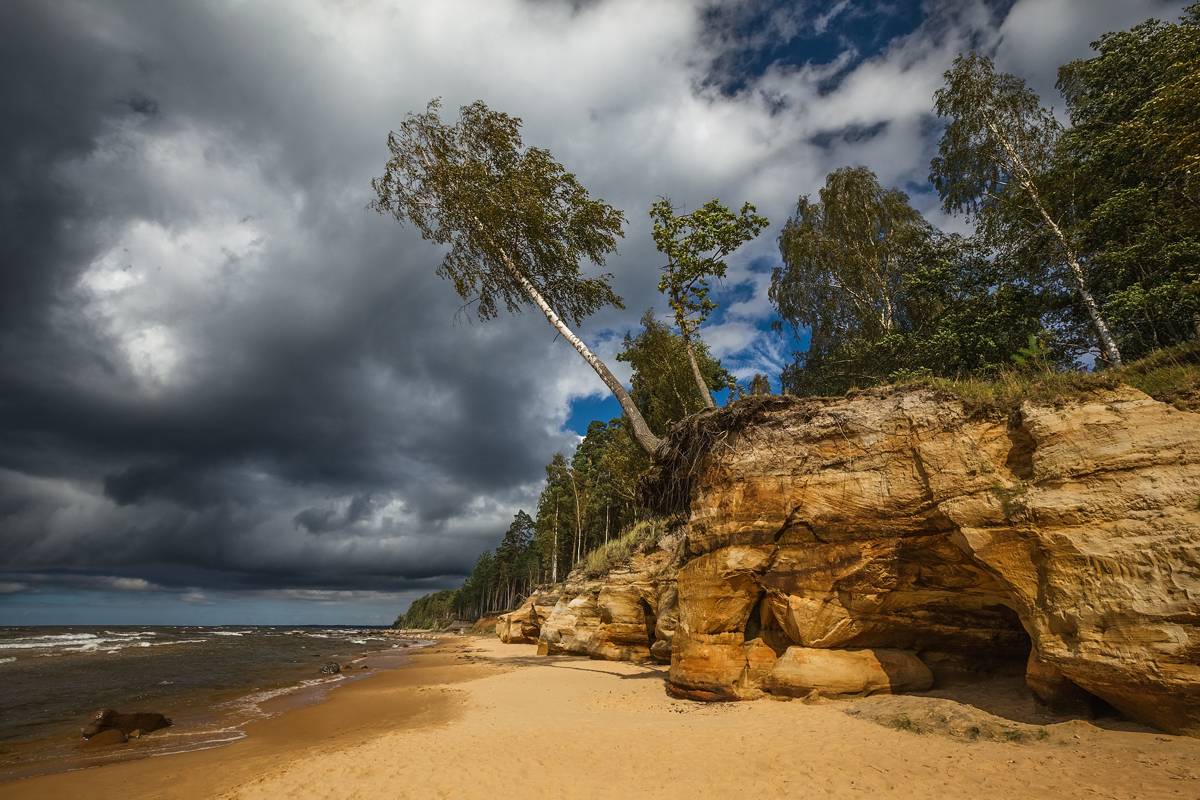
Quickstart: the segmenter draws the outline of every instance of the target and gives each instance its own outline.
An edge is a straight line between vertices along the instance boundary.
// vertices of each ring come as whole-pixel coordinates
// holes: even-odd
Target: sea
[[[378,667],[398,664],[407,650],[430,642],[389,635],[387,629],[356,627],[237,626],[200,627],[114,626],[72,626],[64,627],[0,627],[0,780],[96,765],[107,761],[147,757],[220,746],[242,739],[246,723],[276,713],[277,698],[292,697],[315,703],[332,688],[371,674],[368,664]],[[81,746],[80,728],[101,708],[113,708],[121,712],[148,711],[171,717],[173,725],[123,746],[90,748]],[[321,668],[333,661],[343,668],[338,674],[323,674]]]

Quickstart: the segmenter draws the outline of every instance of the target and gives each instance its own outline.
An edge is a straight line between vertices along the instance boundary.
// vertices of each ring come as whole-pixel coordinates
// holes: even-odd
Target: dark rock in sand
[[[333,675],[341,673],[341,668],[339,664],[335,662],[329,662],[322,666],[320,670],[321,674]]]
[[[125,743],[127,739],[126,735],[120,730],[115,728],[109,728],[84,738],[84,746],[105,746]]]
[[[122,735],[122,739],[134,730],[138,730],[142,734],[149,733],[172,725],[171,720],[160,713],[150,712],[120,713],[112,709],[101,709],[95,713],[90,723],[80,731],[84,739],[91,739],[108,730],[118,730]]]

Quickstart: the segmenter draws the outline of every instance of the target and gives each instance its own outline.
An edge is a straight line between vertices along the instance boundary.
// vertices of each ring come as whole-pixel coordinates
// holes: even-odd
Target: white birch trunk
[[[703,401],[706,408],[711,409],[715,408],[715,403],[703,377],[693,347],[690,335],[684,334],[684,341],[692,373]]]
[[[989,120],[986,125],[1004,148],[1010,160],[1013,172],[1017,174],[1022,186],[1029,194],[1042,218],[1060,243],[1075,281],[1077,290],[1097,335],[1104,358],[1113,367],[1121,367],[1122,359],[1117,345],[1094,297],[1089,290],[1083,270],[1073,249],[1062,230],[1043,205],[1032,179],[1032,172],[1006,137],[1001,134],[996,124]]]

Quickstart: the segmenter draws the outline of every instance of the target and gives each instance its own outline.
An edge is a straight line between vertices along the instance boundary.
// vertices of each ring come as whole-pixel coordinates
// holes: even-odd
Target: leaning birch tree
[[[727,268],[725,259],[744,243],[754,238],[770,222],[746,202],[736,214],[715,198],[689,214],[677,215],[670,199],[662,198],[651,205],[649,213],[653,223],[653,237],[657,247],[667,258],[658,288],[666,295],[685,346],[693,378],[706,407],[713,408],[715,404],[697,359],[693,338],[716,306],[710,297],[709,279],[723,278]]]
[[[423,113],[411,114],[386,138],[390,156],[383,175],[372,180],[374,210],[413,224],[426,239],[449,248],[436,274],[452,282],[457,293],[484,320],[496,317],[501,309],[517,314],[526,303],[534,303],[560,335],[573,346],[617,398],[639,445],[652,454],[661,441],[650,429],[622,383],[570,328],[605,305],[621,306],[621,300],[610,287],[611,274],[585,278],[579,265],[585,260],[602,265],[623,233],[624,213],[595,198],[546,149],[524,146],[520,135],[521,119],[490,109],[480,100],[461,108],[459,121],[449,125],[440,118],[440,101],[433,100]]]
[[[992,60],[976,53],[959,55],[945,76],[946,84],[935,93],[936,114],[949,120],[939,144],[938,155],[932,160],[931,178],[947,211],[965,211],[983,224],[985,230],[1007,234],[1036,228],[1056,242],[1070,272],[1076,291],[1093,327],[1103,359],[1113,367],[1122,364],[1119,349],[1091,289],[1079,254],[1039,185],[1041,177],[1051,172],[1062,127],[1051,110],[1042,107],[1036,94],[1017,76],[996,72]]]

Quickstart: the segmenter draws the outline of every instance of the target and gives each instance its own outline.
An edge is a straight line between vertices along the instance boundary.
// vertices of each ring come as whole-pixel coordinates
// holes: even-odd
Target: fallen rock
[[[533,592],[516,610],[497,616],[494,630],[503,643],[532,643],[537,642],[541,627],[548,613],[547,601],[549,600],[549,607],[553,607],[554,601],[541,592]]]
[[[933,684],[933,676],[928,667],[915,655],[907,651],[882,649],[858,649],[854,650],[820,649],[792,646],[774,662],[765,681],[766,689],[773,694],[797,697],[808,697],[814,692],[823,697],[864,696],[928,690]]]
[[[1090,715],[1096,698],[1078,687],[1057,668],[1041,659],[1035,650],[1031,650],[1026,667],[1025,682],[1036,698],[1054,711]]]
[[[83,738],[90,739],[108,730],[117,730],[125,737],[135,730],[140,731],[139,735],[152,732],[172,725],[171,720],[160,713],[148,712],[120,713],[112,709],[101,709],[94,714],[90,723],[80,731]]]

